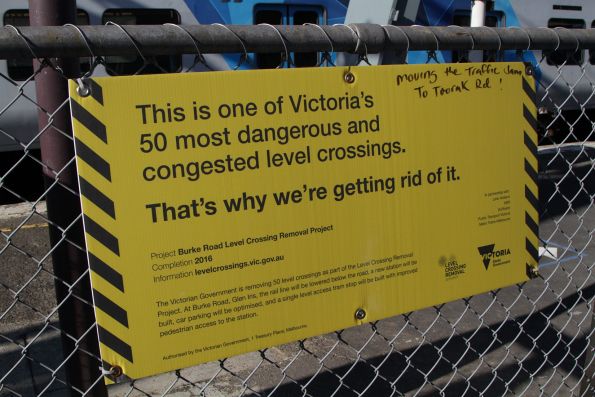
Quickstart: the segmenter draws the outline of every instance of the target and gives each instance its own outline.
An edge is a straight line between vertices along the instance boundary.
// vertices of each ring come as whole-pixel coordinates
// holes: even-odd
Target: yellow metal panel
[[[71,98],[87,112],[72,108],[80,176],[88,182],[82,201],[103,359],[133,379],[360,324],[524,281],[537,264],[532,247],[537,247],[535,198],[537,194],[533,91],[534,83],[521,63],[489,64],[423,65],[303,69],[99,78],[93,80],[91,97],[80,97],[71,81]]]

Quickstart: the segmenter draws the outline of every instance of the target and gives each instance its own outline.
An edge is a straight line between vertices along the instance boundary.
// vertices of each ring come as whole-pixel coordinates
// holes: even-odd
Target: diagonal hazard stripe
[[[96,188],[86,180],[82,177],[79,177],[79,182],[81,194],[101,209],[112,218],[115,220],[116,219],[114,202],[108,197]]]
[[[93,289],[94,304],[98,308],[121,324],[128,328],[128,323],[127,312],[121,307],[95,289]]]
[[[528,201],[538,214],[540,213],[539,210],[539,202],[537,198],[529,188],[528,186],[525,186],[525,196]]]
[[[527,122],[530,124],[534,131],[537,131],[537,127],[538,127],[537,121],[529,109],[524,105],[523,106],[523,114]]]
[[[537,157],[538,150],[537,146],[533,140],[527,133],[528,132],[524,132],[524,143],[527,148],[536,159]]]
[[[126,343],[116,336],[108,331],[104,328],[98,324],[98,330],[99,338],[100,342],[132,363],[133,362],[132,351],[131,346]]]
[[[534,219],[526,212],[525,215],[525,220],[526,224],[531,230],[535,236],[538,236],[539,234],[538,226]]]
[[[536,102],[536,93],[535,91],[528,81],[524,78],[522,80],[522,86],[525,93],[533,104]]]
[[[71,98],[71,104],[72,116],[77,120],[87,129],[100,139],[105,143],[107,143],[107,133],[105,125],[94,116],[77,102]]]
[[[119,244],[118,239],[96,222],[86,215],[83,215],[85,230],[88,234],[94,238],[114,253],[119,256]]]
[[[90,85],[90,89],[91,97],[95,99],[96,101],[102,105],[104,104],[103,101],[103,94],[102,87],[93,79],[89,79],[88,81]]]
[[[536,185],[537,185],[538,180],[538,176],[537,172],[533,167],[528,161],[526,158],[524,162],[525,164],[525,170],[526,172]]]
[[[89,264],[92,271],[101,277],[112,285],[120,291],[125,292],[124,287],[123,279],[122,275],[90,252],[89,253]]]
[[[535,262],[536,264],[538,261],[538,252],[537,248],[533,245],[529,239],[526,239],[526,249],[529,254],[530,254],[532,258]]]
[[[82,142],[75,138],[75,143],[76,155],[85,162],[106,179],[111,182],[111,172],[109,163],[102,158],[90,148]]]

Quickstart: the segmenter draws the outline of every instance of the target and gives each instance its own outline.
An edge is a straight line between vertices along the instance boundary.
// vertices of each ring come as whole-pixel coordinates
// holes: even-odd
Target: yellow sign
[[[126,377],[138,378],[332,331],[445,302],[526,280],[537,265],[537,176],[534,83],[521,63],[497,63],[300,69],[98,78],[89,81],[90,95],[82,98],[71,81],[70,93],[85,228],[102,358],[109,366],[120,367]]]

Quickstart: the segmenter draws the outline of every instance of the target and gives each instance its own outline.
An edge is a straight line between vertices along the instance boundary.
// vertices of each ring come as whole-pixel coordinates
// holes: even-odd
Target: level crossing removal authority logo
[[[495,247],[496,247],[495,243],[491,244],[478,247],[478,251],[482,258],[483,264],[487,271],[491,262],[493,266],[498,266],[510,263],[510,259],[511,252],[509,248],[505,248],[496,250]]]

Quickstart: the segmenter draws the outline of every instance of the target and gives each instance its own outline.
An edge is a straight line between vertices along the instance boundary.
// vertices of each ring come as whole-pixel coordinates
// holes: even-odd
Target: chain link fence
[[[0,396],[155,396],[399,396],[595,395],[593,380],[593,297],[595,292],[593,239],[595,175],[595,71],[592,65],[590,33],[548,30],[528,32],[517,29],[482,29],[473,34],[456,27],[433,30],[428,38],[427,28],[373,27],[378,31],[401,41],[401,48],[390,48],[390,53],[405,62],[408,50],[430,63],[441,60],[437,50],[453,51],[461,63],[474,58],[483,41],[483,59],[493,61],[513,59],[532,62],[538,73],[538,106],[540,110],[539,180],[540,206],[540,277],[529,282],[383,320],[165,374],[105,387],[97,347],[97,331],[93,316],[77,188],[65,87],[67,78],[79,76],[81,68],[88,76],[168,72],[197,72],[212,67],[200,51],[216,52],[216,38],[205,41],[186,31],[179,32],[182,45],[168,47],[169,41],[150,47],[133,27],[111,26],[115,41],[93,42],[93,31],[63,27],[62,33],[78,43],[79,49],[59,48],[44,54],[43,32],[5,27],[2,33],[13,38],[0,47],[25,46],[29,56],[9,56],[0,74],[2,93],[0,99],[0,137],[4,150],[0,173],[0,194],[4,202],[17,203],[0,209]],[[319,67],[331,67],[335,58],[325,51],[349,51],[359,54],[358,61],[365,64],[367,53],[383,49],[360,29],[348,27],[346,39],[338,36],[339,27],[310,27],[305,39],[315,37],[307,46],[276,28],[274,33],[242,27],[217,27],[230,40],[221,39],[221,52],[240,51],[236,58],[241,64],[248,51],[284,53],[277,59],[281,66],[291,65],[292,50],[321,51]],[[46,75],[57,75],[63,86],[50,92],[39,92]],[[109,53],[111,47],[128,47],[126,55]],[[61,55],[78,57],[69,61],[53,58]],[[31,185],[44,183],[45,188],[31,191]]]

